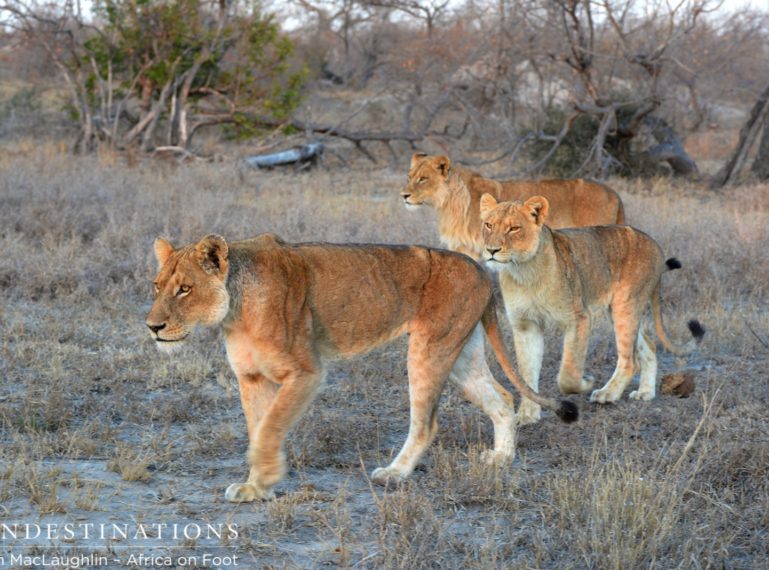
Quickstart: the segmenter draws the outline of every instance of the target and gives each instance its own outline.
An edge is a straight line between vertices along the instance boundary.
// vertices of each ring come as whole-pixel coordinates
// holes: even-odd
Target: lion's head
[[[483,258],[489,268],[497,270],[505,263],[524,263],[536,255],[539,247],[541,231],[548,212],[549,206],[547,199],[541,196],[534,196],[523,202],[498,202],[491,194],[484,194],[481,199],[480,206],[482,225],[481,232],[484,245]]]
[[[146,323],[159,348],[166,350],[180,346],[197,325],[211,326],[220,323],[228,313],[230,299],[225,285],[228,269],[228,245],[224,239],[215,235],[207,235],[199,243],[176,250],[166,239],[156,238],[154,249],[159,266],[159,271],[154,281],[155,298]]]
[[[449,191],[448,181],[451,170],[451,163],[449,158],[445,156],[429,156],[423,153],[417,153],[412,156],[406,187],[401,191],[401,195],[407,207],[416,207],[424,204],[435,207],[440,207],[448,197]]]

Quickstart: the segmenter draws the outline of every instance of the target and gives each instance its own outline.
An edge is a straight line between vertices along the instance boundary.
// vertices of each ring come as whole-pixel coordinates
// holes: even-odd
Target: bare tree
[[[614,147],[638,136],[642,127],[655,126],[649,130],[659,144],[647,152],[648,157],[666,160],[677,174],[689,174],[697,169],[668,125],[663,130],[658,119],[650,123],[648,118],[659,109],[665,97],[661,80],[667,69],[676,67],[677,61],[667,56],[670,50],[691,32],[704,14],[714,8],[707,0],[666,4],[647,5],[647,11],[641,15],[632,0],[554,0],[556,15],[551,11],[547,14],[563,41],[560,46],[550,52],[550,57],[565,64],[577,79],[574,95],[574,112],[568,115],[561,135],[553,141],[554,150],[563,140],[576,115],[596,116],[598,128],[582,168],[604,176],[617,159],[605,148],[609,139],[615,140]],[[629,98],[617,99],[617,93],[610,82],[601,84],[599,76],[614,77],[617,55],[621,58],[627,73],[636,70],[637,85]],[[605,74],[607,61],[610,73]]]
[[[747,121],[741,130],[739,139],[735,149],[724,166],[715,176],[712,182],[714,186],[719,187],[729,186],[736,182],[746,163],[750,152],[762,129],[764,131],[758,153],[754,161],[752,169],[761,179],[765,179],[769,173],[769,135],[767,135],[769,120],[769,85],[767,85],[754,105]]]
[[[408,15],[415,19],[424,21],[426,33],[428,38],[432,38],[434,30],[438,21],[447,10],[451,0],[365,0],[370,6],[378,6],[399,11]]]

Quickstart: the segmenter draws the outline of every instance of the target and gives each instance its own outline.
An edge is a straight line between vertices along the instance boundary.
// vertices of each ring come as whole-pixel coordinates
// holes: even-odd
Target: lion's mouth
[[[511,259],[501,259],[493,257],[485,258],[485,264],[487,268],[491,271],[496,272],[502,270],[502,265],[507,265],[511,263]]]
[[[155,337],[154,340],[159,343],[177,343],[185,341],[189,334],[185,334],[185,335],[179,338],[173,339],[168,339],[162,338],[158,336]]]

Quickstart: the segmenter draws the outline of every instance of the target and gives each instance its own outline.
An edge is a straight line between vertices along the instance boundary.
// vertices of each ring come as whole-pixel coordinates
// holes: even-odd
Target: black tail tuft
[[[674,258],[670,258],[665,262],[668,269],[669,270],[673,270],[681,268],[682,266],[681,262],[678,259]]]
[[[701,341],[704,336],[706,331],[699,321],[695,319],[691,319],[687,324],[688,327],[691,333],[697,342]]]
[[[559,418],[566,423],[572,423],[578,420],[579,414],[578,407],[572,401],[568,400],[560,400],[560,408],[556,412]]]

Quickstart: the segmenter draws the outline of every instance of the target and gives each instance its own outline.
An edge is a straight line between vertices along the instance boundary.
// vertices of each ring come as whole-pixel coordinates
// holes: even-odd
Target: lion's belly
[[[317,348],[323,361],[346,359],[370,351],[399,337],[406,333],[408,329],[408,323],[404,323],[394,327],[377,328],[365,327],[354,327],[355,323],[351,323],[346,331],[344,324],[334,323],[333,328],[324,330],[322,337],[317,339]]]

